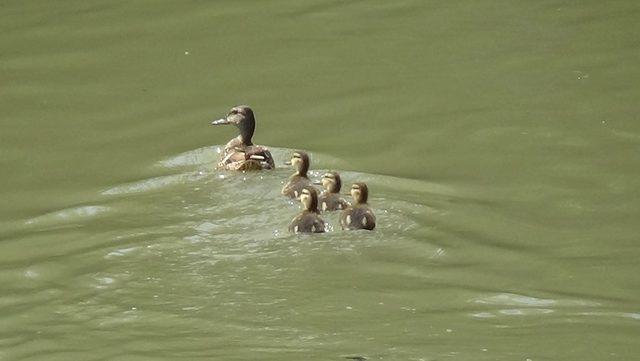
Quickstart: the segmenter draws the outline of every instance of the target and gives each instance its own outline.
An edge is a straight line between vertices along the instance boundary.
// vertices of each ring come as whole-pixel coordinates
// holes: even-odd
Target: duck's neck
[[[247,130],[240,129],[240,135],[237,137],[239,138],[243,145],[249,146],[253,145],[252,140],[252,133]]]
[[[317,204],[317,199],[315,202],[313,201],[312,200],[308,206],[306,206],[306,211],[312,213],[319,213],[318,207]]]
[[[309,165],[303,162],[303,163],[298,164],[295,175],[301,176],[302,177],[307,178],[307,174],[309,169]]]

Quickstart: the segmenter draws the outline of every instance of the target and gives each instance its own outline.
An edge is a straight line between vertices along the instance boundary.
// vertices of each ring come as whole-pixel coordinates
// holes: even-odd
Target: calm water
[[[358,356],[376,360],[640,360],[639,218],[640,84],[639,6],[636,1],[241,1],[120,2],[112,1],[4,1],[0,10],[0,360],[338,360]],[[326,169],[338,169],[346,182],[367,181],[379,225],[375,232],[333,232],[316,236],[291,236],[285,228],[300,206],[278,195],[289,169],[245,175],[213,171],[218,146],[234,135],[232,128],[212,128],[207,123],[241,102],[252,105],[258,118],[257,142],[271,146],[279,164],[298,148],[310,151],[316,176]],[[337,214],[326,217],[335,226]]]

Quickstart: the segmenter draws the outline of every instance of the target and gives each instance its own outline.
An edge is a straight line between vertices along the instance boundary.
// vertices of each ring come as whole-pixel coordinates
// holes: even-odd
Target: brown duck
[[[249,106],[241,105],[232,108],[225,118],[213,121],[211,125],[222,125],[233,124],[239,129],[239,136],[229,141],[225,146],[217,166],[218,169],[235,170],[245,171],[252,170],[273,169],[275,165],[273,158],[267,147],[252,144],[252,138],[255,128],[255,120],[253,111]]]
[[[319,215],[318,208],[318,197],[317,192],[313,187],[309,186],[302,189],[300,197],[301,203],[303,204],[304,210],[300,213],[290,222],[289,231],[295,233],[321,233],[325,232],[325,223]]]
[[[345,209],[340,216],[340,224],[342,228],[350,230],[355,229],[361,229],[374,230],[376,223],[376,218],[367,203],[368,197],[368,189],[366,183],[354,183],[350,192],[354,200],[354,204]]]
[[[324,189],[319,195],[318,200],[321,211],[329,211],[342,210],[347,208],[349,204],[345,199],[341,197],[339,193],[341,189],[341,180],[340,176],[337,172],[331,171],[323,175],[320,185],[321,184]]]
[[[299,197],[304,187],[312,187],[312,183],[309,179],[307,175],[310,165],[310,160],[307,153],[300,151],[295,151],[290,161],[285,164],[293,165],[295,172],[288,180],[282,190],[282,194],[291,198],[295,198]]]

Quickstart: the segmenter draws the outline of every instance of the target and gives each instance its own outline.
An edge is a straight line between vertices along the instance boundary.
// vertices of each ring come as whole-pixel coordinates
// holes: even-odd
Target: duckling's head
[[[366,184],[364,183],[353,183],[352,187],[350,192],[354,200],[357,204],[362,204],[367,203],[368,199],[368,188]]]
[[[242,141],[246,145],[252,145],[251,139],[255,129],[255,120],[253,112],[249,106],[244,105],[240,105],[232,108],[229,112],[226,117],[216,120],[211,123],[213,125],[221,125],[232,124],[236,126],[239,130]]]
[[[331,193],[339,193],[341,188],[341,180],[340,176],[337,172],[331,171],[323,175],[322,180],[322,185],[325,189]]]
[[[310,159],[307,153],[302,151],[295,151],[292,156],[291,161],[286,163],[291,164],[296,170],[297,174],[302,176],[306,176],[310,166]]]
[[[318,212],[318,198],[317,191],[312,187],[305,187],[302,191],[300,198],[301,202],[306,210],[313,212]]]

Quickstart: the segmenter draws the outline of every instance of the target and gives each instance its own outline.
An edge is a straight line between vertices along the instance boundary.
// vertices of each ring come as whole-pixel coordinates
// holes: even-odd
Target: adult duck
[[[254,170],[271,169],[275,167],[274,159],[267,147],[252,144],[252,139],[255,128],[255,119],[253,111],[249,106],[243,105],[232,107],[226,117],[212,122],[211,125],[226,125],[231,124],[236,126],[239,131],[239,135],[235,138],[231,139],[225,146],[217,166],[218,169],[235,170],[243,171]]]

